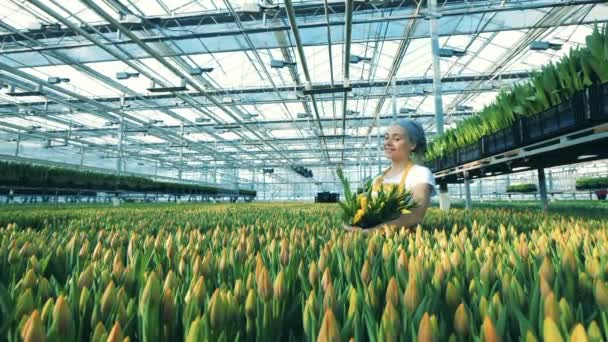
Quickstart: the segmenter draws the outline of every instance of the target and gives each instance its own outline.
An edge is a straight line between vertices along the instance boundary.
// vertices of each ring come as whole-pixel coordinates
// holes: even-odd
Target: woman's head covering
[[[408,135],[410,142],[416,146],[413,152],[423,154],[426,150],[426,145],[427,145],[425,133],[423,128],[421,124],[414,120],[410,119],[399,119],[390,125],[396,125],[402,127]]]

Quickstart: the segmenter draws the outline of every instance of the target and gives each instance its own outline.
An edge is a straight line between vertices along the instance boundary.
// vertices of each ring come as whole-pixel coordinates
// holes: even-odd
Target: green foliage
[[[592,178],[580,178],[576,180],[576,190],[599,190],[608,188],[608,177],[596,177]]]
[[[148,178],[131,176],[120,176],[98,172],[82,171],[61,168],[18,163],[0,162],[0,185],[6,186],[40,188],[53,188],[76,189],[106,191],[119,191],[156,192],[176,194],[217,194],[226,190],[220,188],[200,185],[154,181]],[[241,189],[240,194],[244,195],[255,196],[257,191]]]
[[[55,208],[7,208],[0,216],[34,215],[45,228],[36,231],[14,224],[0,225],[0,334],[2,340],[55,341],[185,341],[358,341],[440,341],[482,341],[498,335],[504,341],[521,340],[524,335],[551,340],[602,340],[608,332],[606,310],[608,295],[605,280],[606,208],[595,207],[605,213],[586,218],[568,202],[551,216],[532,209],[529,202],[516,209],[494,208],[442,211],[430,208],[420,230],[378,231],[370,235],[342,230],[338,205],[269,204],[156,206],[144,205],[111,209],[62,206]],[[48,225],[60,211],[69,211],[72,217],[58,225]]]
[[[506,190],[509,193],[535,193],[537,192],[537,188],[536,184],[528,183],[526,184],[516,184],[508,186]]]
[[[578,92],[594,84],[608,82],[608,24],[601,28],[595,27],[593,33],[586,38],[587,46],[583,48],[571,49],[569,54],[563,57],[556,63],[550,63],[542,67],[540,71],[533,74],[529,82],[515,85],[510,91],[501,91],[493,103],[483,108],[479,114],[461,121],[456,128],[451,129],[436,137],[428,146],[426,160],[432,160],[443,157],[459,149],[478,141],[484,136],[492,134],[510,126],[519,118],[535,115],[572,98]]]

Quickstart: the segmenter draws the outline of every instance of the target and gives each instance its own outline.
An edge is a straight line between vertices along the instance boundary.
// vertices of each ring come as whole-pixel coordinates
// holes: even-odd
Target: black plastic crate
[[[520,121],[515,121],[511,126],[501,130],[497,132],[484,137],[483,142],[483,154],[488,156],[504,152],[515,147],[520,144],[521,140],[520,131]]]
[[[458,151],[457,158],[457,163],[460,164],[466,163],[481,158],[482,152],[481,145],[481,139],[479,141],[464,147]]]
[[[608,84],[599,84],[591,87],[589,91],[590,113],[590,118],[593,123],[600,123],[608,121]]]
[[[445,168],[450,168],[456,166],[457,166],[458,162],[457,157],[457,153],[455,152],[450,152],[445,158]]]
[[[588,123],[589,109],[589,104],[587,91],[583,91],[576,94],[573,98],[536,115],[522,119],[522,136],[523,142],[527,144],[551,138],[583,127]]]

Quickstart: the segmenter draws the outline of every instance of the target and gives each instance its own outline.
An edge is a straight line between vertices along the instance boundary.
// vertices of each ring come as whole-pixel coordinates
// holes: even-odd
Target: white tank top
[[[430,170],[426,167],[419,165],[413,165],[409,171],[405,181],[405,188],[410,191],[418,184],[423,183],[429,184],[432,188],[431,195],[432,196],[436,195],[436,185],[434,176]],[[402,174],[398,174],[391,177],[384,176],[383,184],[399,184],[401,180]]]

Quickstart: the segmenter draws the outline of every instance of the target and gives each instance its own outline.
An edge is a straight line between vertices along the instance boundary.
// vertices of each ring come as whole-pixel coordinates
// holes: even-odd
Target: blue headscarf
[[[425,133],[423,128],[421,124],[414,120],[410,119],[400,119],[390,124],[395,125],[402,127],[408,135],[410,142],[416,146],[413,152],[423,154],[426,150],[427,143]]]

